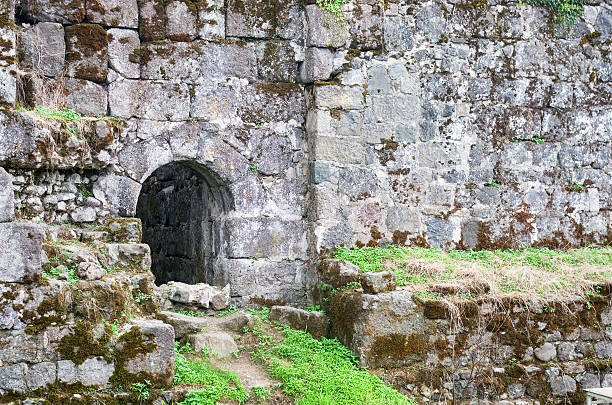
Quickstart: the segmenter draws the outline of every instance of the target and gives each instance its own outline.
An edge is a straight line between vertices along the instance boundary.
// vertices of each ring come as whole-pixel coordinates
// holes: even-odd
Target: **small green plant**
[[[114,319],[110,324],[111,330],[114,336],[118,335],[119,331],[119,321],[118,319]]]
[[[216,315],[217,317],[221,317],[232,314],[240,310],[234,306],[229,306],[228,309],[221,311],[217,314]]]
[[[539,136],[541,135],[539,134],[531,138],[531,141],[537,144],[540,144],[545,142],[545,140]]]
[[[146,294],[142,292],[139,292],[135,298],[135,301],[136,303],[140,303],[146,300],[148,300],[152,298],[152,295],[150,294]]]
[[[260,404],[264,403],[270,399],[271,395],[268,387],[262,386],[256,386],[251,388],[251,391],[257,400]]]
[[[249,172],[252,173],[257,173],[258,171],[257,165],[255,164],[251,164],[249,168]]]
[[[85,185],[79,185],[78,189],[83,199],[93,196],[93,193],[87,189]]]
[[[584,186],[583,185],[576,182],[574,182],[570,187],[571,189],[579,191],[583,191],[584,190]]]
[[[203,317],[207,316],[206,314],[198,311],[194,311],[188,310],[190,311],[184,310],[173,310],[171,311],[182,315],[184,315],[194,317]]]
[[[331,13],[335,16],[335,22],[346,22],[344,12],[342,7],[348,0],[316,0],[317,4],[325,10]]]
[[[141,401],[146,401],[150,398],[149,387],[151,386],[151,382],[150,381],[145,379],[144,382],[133,383],[130,388],[131,391],[139,393],[138,394],[138,400]]]
[[[324,312],[320,305],[315,305],[306,308],[306,311],[311,312]]]
[[[174,385],[183,384],[193,386],[193,385],[202,387],[202,388],[191,391],[186,395],[185,400],[179,405],[214,405],[219,401],[223,399],[227,399],[241,403],[246,402],[250,396],[235,374],[229,371],[218,370],[212,367],[207,353],[203,352],[199,361],[188,359],[185,354],[193,354],[193,349],[187,345],[181,347],[177,341],[175,344],[175,370]]]
[[[486,184],[487,187],[500,188],[501,186],[500,182],[499,184],[495,179],[491,181],[491,183]]]
[[[64,119],[72,121],[79,121],[84,117],[78,113],[71,109],[66,108],[62,110],[57,110],[45,107],[46,106],[37,106],[32,110],[42,117],[51,118],[57,118]]]
[[[584,0],[520,0],[520,3],[529,4],[533,6],[541,6],[550,9],[557,18],[557,22],[569,25],[575,24],[578,17],[582,15],[584,11]]]

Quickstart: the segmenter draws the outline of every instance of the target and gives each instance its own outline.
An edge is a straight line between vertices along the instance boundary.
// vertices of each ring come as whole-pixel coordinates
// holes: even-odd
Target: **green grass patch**
[[[248,401],[249,395],[235,374],[229,371],[219,370],[211,366],[210,361],[206,353],[202,353],[199,360],[191,360],[186,357],[185,353],[193,353],[193,350],[188,345],[179,347],[178,343],[175,343],[175,371],[174,384],[196,385],[201,387],[188,393],[184,401],[178,405],[213,405],[222,400],[232,400],[241,403]]]
[[[459,294],[474,293],[472,287],[478,283],[487,285],[492,294],[525,293],[539,296],[580,294],[591,289],[598,282],[612,282],[612,247],[595,248],[589,247],[559,251],[544,248],[540,249],[531,248],[512,250],[477,251],[467,250],[453,250],[446,252],[436,249],[389,246],[390,247],[337,248],[334,258],[348,261],[358,266],[365,272],[388,269],[395,272],[397,285],[402,286],[411,286],[415,288],[437,284],[457,284]]]
[[[575,24],[577,18],[583,14],[584,10],[584,0],[520,0],[521,3],[529,4],[535,6],[545,7],[552,11],[555,16],[557,16],[558,23],[563,23],[569,25]]]
[[[372,375],[366,370],[358,368],[355,356],[345,347],[335,339],[322,338],[319,342],[307,333],[279,326],[285,337],[278,345],[273,342],[259,330],[260,342],[254,357],[263,361],[272,377],[281,381],[281,387],[288,396],[295,397],[295,405],[337,405],[370,404],[374,405],[415,404],[413,400],[408,398],[387,385],[377,377]]]

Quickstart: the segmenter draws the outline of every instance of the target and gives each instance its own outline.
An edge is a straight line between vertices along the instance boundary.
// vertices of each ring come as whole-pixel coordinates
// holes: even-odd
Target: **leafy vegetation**
[[[355,356],[337,340],[323,338],[319,341],[313,338],[306,332],[293,330],[280,325],[277,327],[283,331],[284,339],[279,343],[274,342],[260,327],[254,331],[259,337],[259,345],[254,357],[263,361],[272,377],[281,381],[281,387],[286,394],[295,398],[295,405],[318,405],[389,404],[414,404],[414,401],[396,391],[366,370],[358,368]]]
[[[325,10],[335,15],[336,22],[345,22],[344,12],[342,8],[345,3],[347,3],[347,0],[316,0],[317,4]]]
[[[236,401],[242,403],[248,400],[249,394],[242,385],[235,374],[229,371],[219,370],[212,367],[207,353],[202,352],[199,360],[189,360],[184,353],[193,353],[193,349],[188,345],[180,346],[177,341],[175,344],[175,371],[174,384],[196,385],[202,387],[188,393],[184,401],[179,404],[186,405],[213,405],[222,399],[227,399]]]
[[[71,121],[80,121],[84,117],[78,113],[71,109],[66,108],[61,110],[52,109],[44,106],[35,106],[32,110],[42,117],[49,118],[56,118],[63,119]],[[18,107],[18,110],[23,111],[28,111],[22,107]]]
[[[522,2],[535,6],[541,6],[546,7],[552,11],[557,17],[559,22],[569,25],[575,24],[577,18],[583,14],[584,6],[584,0],[522,0]]]

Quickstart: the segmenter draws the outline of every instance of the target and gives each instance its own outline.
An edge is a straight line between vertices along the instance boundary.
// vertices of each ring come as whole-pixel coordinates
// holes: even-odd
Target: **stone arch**
[[[202,283],[222,285],[226,277],[223,270],[224,254],[227,248],[227,236],[225,232],[225,220],[233,205],[230,191],[227,186],[214,172],[192,160],[170,162],[157,168],[143,181],[136,208],[136,216],[141,219],[143,230],[143,242],[148,244],[151,249],[152,264],[151,269],[159,286],[170,281],[177,281],[191,284]]]

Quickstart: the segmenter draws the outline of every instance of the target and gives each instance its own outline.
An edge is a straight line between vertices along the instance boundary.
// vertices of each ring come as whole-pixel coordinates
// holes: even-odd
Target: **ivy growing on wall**
[[[577,17],[581,16],[583,12],[584,0],[522,0],[522,2],[535,6],[541,6],[549,8],[558,18],[559,21],[572,26],[576,21]]]
[[[341,22],[339,21],[344,21],[344,12],[341,7],[349,0],[316,0],[317,4],[325,10],[332,13],[336,16],[336,21]]]

